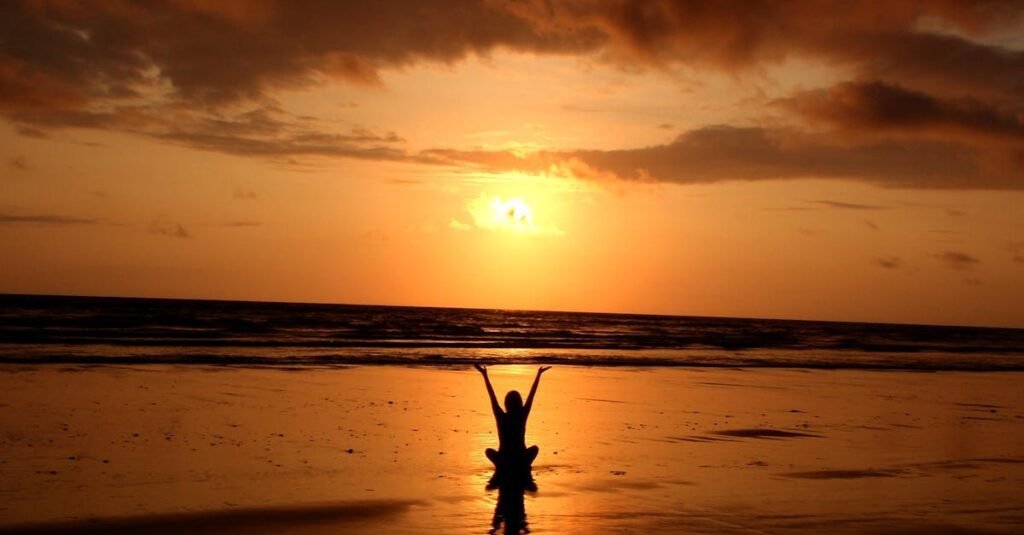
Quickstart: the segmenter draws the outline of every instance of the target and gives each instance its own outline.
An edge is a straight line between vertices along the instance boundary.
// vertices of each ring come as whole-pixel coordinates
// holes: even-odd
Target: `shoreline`
[[[578,350],[571,350],[568,358],[546,354],[508,358],[469,354],[460,356],[411,354],[399,356],[372,353],[360,356],[316,355],[281,358],[216,354],[167,355],[162,351],[149,355],[106,357],[102,356],[26,357],[5,355],[0,347],[0,371],[52,366],[72,368],[113,367],[202,367],[232,369],[325,370],[339,370],[360,367],[397,367],[421,369],[458,370],[470,369],[475,363],[490,366],[554,366],[572,368],[718,370],[791,370],[909,372],[1024,373],[1024,358],[1017,355],[971,355],[966,359],[954,362],[942,361],[943,354],[924,353],[912,354],[855,354],[862,361],[808,360],[801,355],[806,350],[794,351],[788,358],[776,353],[770,358],[749,356],[735,352],[712,354],[702,352],[682,357],[651,357],[631,355],[604,356],[593,360],[575,355]],[[675,356],[681,352],[669,351]]]

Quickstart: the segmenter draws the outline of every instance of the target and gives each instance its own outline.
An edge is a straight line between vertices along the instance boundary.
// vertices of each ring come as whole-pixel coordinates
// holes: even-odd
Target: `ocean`
[[[1024,329],[622,314],[164,299],[0,295],[0,364],[154,364],[295,367],[331,367],[359,365],[464,366],[471,363],[583,365],[587,366],[772,367],[995,371],[1024,369]]]

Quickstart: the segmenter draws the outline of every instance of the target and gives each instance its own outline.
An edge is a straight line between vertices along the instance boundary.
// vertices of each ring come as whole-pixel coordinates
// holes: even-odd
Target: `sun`
[[[532,210],[525,202],[518,198],[509,199],[504,201],[496,197],[491,205],[494,218],[498,226],[508,228],[523,230],[530,230],[533,226],[533,221]]]
[[[522,197],[504,197],[482,193],[466,202],[465,209],[472,218],[472,223],[468,224],[452,217],[448,227],[458,231],[468,231],[476,228],[489,231],[506,232],[524,235],[563,235],[562,231],[548,220],[551,206],[545,203],[543,198],[528,197],[530,200],[539,202],[539,206],[543,208],[540,225],[536,219],[537,213]]]

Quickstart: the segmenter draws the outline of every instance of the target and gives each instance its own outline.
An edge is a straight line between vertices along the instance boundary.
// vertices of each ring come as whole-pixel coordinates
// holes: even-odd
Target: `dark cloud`
[[[470,151],[436,150],[426,152],[426,156],[456,164],[472,164],[485,169],[541,172],[560,166],[582,177],[613,176],[621,179],[681,183],[704,183],[728,180],[756,180],[806,178],[836,178],[855,179],[892,187],[943,188],[1011,188],[1024,186],[1012,169],[1002,168],[980,159],[972,149],[955,143],[919,140],[886,141],[851,144],[841,139],[812,135],[788,129],[742,128],[730,126],[713,126],[685,132],[670,144],[634,149],[612,150],[544,151],[522,156],[503,151]]]
[[[31,169],[25,156],[21,155],[17,155],[9,159],[9,164],[14,168],[20,171],[25,171]]]
[[[1022,21],[1023,3],[1007,0],[911,2],[859,0],[837,3],[815,1],[557,0],[380,0],[372,2],[295,2],[284,0],[127,2],[0,1],[0,111],[24,135],[44,137],[49,130],[68,127],[119,130],[204,150],[289,161],[306,155],[543,170],[554,164],[621,178],[686,183],[739,179],[842,178],[900,187],[979,188],[1023,188],[1024,167],[1024,52],[994,45],[989,37]],[[683,65],[735,73],[762,73],[762,67],[795,58],[839,67],[857,81],[781,99],[785,109],[808,122],[806,132],[782,128],[710,126],[690,130],[668,145],[602,151],[561,149],[520,159],[510,154],[442,150],[409,155],[397,134],[345,130],[286,114],[276,106],[275,90],[307,88],[332,78],[369,86],[381,85],[381,72],[428,62],[447,64],[500,49],[540,54],[581,55],[637,69]],[[836,132],[816,138],[823,126]]]
[[[184,101],[214,105],[265,97],[268,89],[306,86],[330,76],[362,84],[380,84],[379,69],[401,67],[424,61],[450,63],[471,54],[485,54],[498,47],[543,53],[569,53],[595,49],[604,40],[596,30],[543,32],[496,1],[438,0],[351,2],[265,0],[204,2],[184,0],[168,2],[136,3],[48,2],[11,1],[0,4],[0,89],[0,104],[21,109],[77,106],[96,99],[127,100],[145,93],[159,83],[168,83]]]
[[[814,237],[822,234],[823,233],[821,229],[812,228],[804,227],[798,227],[797,232],[806,237]]]
[[[966,253],[955,251],[945,251],[934,255],[935,258],[943,262],[948,268],[960,271],[966,271],[974,268],[981,261],[975,257]]]
[[[849,210],[882,210],[886,209],[884,206],[863,204],[831,200],[816,200],[806,202],[825,205],[833,208]]]
[[[357,126],[339,133],[331,131],[331,127],[315,120],[297,118],[276,108],[257,108],[238,111],[198,111],[180,108],[171,110],[155,106],[121,106],[111,111],[70,110],[46,112],[22,111],[12,115],[17,120],[29,121],[41,127],[56,128],[64,127],[97,128],[125,131],[170,143],[208,151],[281,160],[299,156],[319,156],[390,160],[418,160],[398,147],[405,141],[394,132],[378,133]]]
[[[593,1],[533,2],[527,16],[547,28],[597,28],[609,36],[608,46],[624,57],[639,57],[654,66],[677,64],[720,69],[735,73],[798,58],[845,68],[856,81],[783,99],[786,109],[805,119],[811,132],[830,126],[835,132],[826,143],[798,141],[772,152],[752,129],[746,135],[755,155],[737,155],[741,164],[731,165],[712,156],[716,169],[695,173],[706,177],[726,170],[736,178],[854,178],[882,184],[912,187],[1021,188],[1024,169],[1024,97],[1024,51],[998,46],[982,39],[992,32],[1013,28],[1023,20],[1024,4],[1015,1],[947,2],[777,2]],[[736,130],[709,140],[717,149],[739,141]],[[954,166],[947,172],[937,167],[933,156]],[[687,146],[683,138],[665,151]],[[864,164],[861,172],[849,167],[855,162]],[[654,177],[666,177],[670,173],[651,171]],[[943,143],[952,153],[941,156]]]
[[[252,221],[234,221],[223,224],[223,226],[231,228],[247,228],[258,227],[262,226],[262,222]]]
[[[898,269],[902,267],[903,263],[899,257],[895,256],[884,256],[882,257],[876,257],[874,260],[875,264],[882,268],[889,269]]]
[[[101,221],[97,219],[55,215],[46,214],[42,215],[22,215],[4,214],[0,213],[0,224],[24,224],[47,225],[90,225],[101,224]]]
[[[40,139],[46,139],[48,136],[48,134],[42,130],[35,128],[23,125],[17,125],[16,128],[16,132],[20,135],[27,137],[35,138]]]
[[[1006,244],[1006,248],[1011,255],[1011,259],[1015,262],[1020,263],[1024,263],[1024,242],[1009,242]]]
[[[804,206],[792,206],[790,207],[766,208],[761,209],[765,211],[788,212],[803,212],[814,211],[818,209]]]
[[[955,0],[931,2],[857,0],[835,3],[810,0],[786,2],[727,0],[716,2],[668,0],[630,1],[540,0],[514,4],[516,10],[545,30],[562,32],[595,30],[606,38],[605,44],[618,56],[628,60],[641,59],[652,65],[678,63],[716,68],[734,72],[797,57],[813,59],[846,66],[866,78],[889,77],[898,82],[958,91],[1011,94],[1018,92],[1024,81],[1024,54],[971,39],[1000,29],[1011,28],[1021,20],[1024,5],[1014,0],[960,2]],[[930,31],[926,22],[954,31]]]
[[[237,187],[234,191],[232,197],[237,200],[255,200],[259,198],[256,192],[252,190],[240,187]]]
[[[865,225],[871,230],[876,231],[880,230],[880,227],[874,222],[870,220],[864,220]]]
[[[96,100],[127,101],[165,84],[183,101],[213,105],[267,97],[268,90],[306,86],[330,77],[362,84],[379,84],[381,69],[399,68],[425,61],[449,63],[500,48],[545,54],[603,54],[608,60],[656,65],[675,62],[734,71],[797,56],[842,63],[864,74],[889,76],[901,81],[1010,93],[1018,91],[1024,78],[1024,54],[969,39],[1014,24],[1024,10],[1018,1],[945,2],[857,1],[830,4],[811,0],[788,2],[632,0],[544,0],[509,2],[485,0],[379,0],[372,2],[299,2],[272,0],[201,2],[193,0],[127,3],[35,2],[23,1],[0,2],[0,106],[27,109],[79,106]],[[958,34],[929,32],[921,23],[927,19],[957,30]]]
[[[29,2],[25,1],[0,2],[0,113],[12,120],[23,135],[45,136],[47,130],[70,127],[128,131],[187,146],[238,155],[277,158],[314,155],[392,160],[412,158],[392,145],[403,141],[392,133],[380,135],[355,129],[347,133],[281,116],[271,93],[278,88],[304,88],[332,78],[363,84],[379,84],[380,69],[400,68],[424,61],[450,63],[472,54],[485,54],[499,47],[542,53],[572,53],[596,49],[601,37],[595,32],[544,33],[497,2],[465,0],[345,2],[293,2],[282,0],[203,2],[187,0],[150,3]],[[239,107],[250,109],[248,116],[236,112]]]
[[[236,155],[275,158],[283,158],[291,156],[323,156],[383,160],[409,160],[416,159],[401,149],[387,146],[400,141],[393,136],[379,137],[376,142],[368,141],[363,135],[355,136],[344,134],[305,132],[272,136],[227,134],[199,129],[154,132],[154,137],[190,147]]]
[[[1024,52],[972,41],[959,36],[903,29],[885,32],[868,31],[857,34],[841,35],[827,47],[830,55],[859,68],[863,79],[881,78],[916,89],[932,91],[942,95],[957,96],[974,95],[997,98],[1011,96],[1018,92],[1024,83]],[[1024,7],[1016,1],[1012,18],[1019,20]]]
[[[169,237],[185,239],[191,238],[192,236],[185,226],[179,223],[161,220],[154,220],[149,227],[150,232],[156,234]]]
[[[828,89],[806,92],[783,100],[783,106],[817,122],[823,122],[842,128],[866,131],[908,131],[946,136],[953,134],[988,137],[1019,142],[1024,140],[1024,124],[1021,103],[1001,109],[995,105],[972,98],[939,99],[927,94],[876,81],[867,83],[848,82]]]

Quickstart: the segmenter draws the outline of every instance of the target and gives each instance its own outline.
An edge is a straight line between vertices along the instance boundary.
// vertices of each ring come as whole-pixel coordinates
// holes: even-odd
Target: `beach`
[[[531,533],[657,532],[690,533],[1014,533],[1024,524],[1024,405],[1020,373],[773,369],[556,367],[543,378],[527,431],[527,443],[541,447],[533,471],[537,491],[509,492],[485,488],[493,470],[482,451],[498,442],[481,377],[469,367],[362,366],[319,368],[131,365],[71,366],[50,364],[0,367],[0,529],[7,531],[129,531],[482,533],[492,529],[500,491],[503,513],[522,510]],[[491,376],[500,398],[508,389],[528,390],[536,366],[492,366]]]
[[[484,534],[1024,535],[1024,1],[403,0],[371,1],[0,1],[0,533]]]

